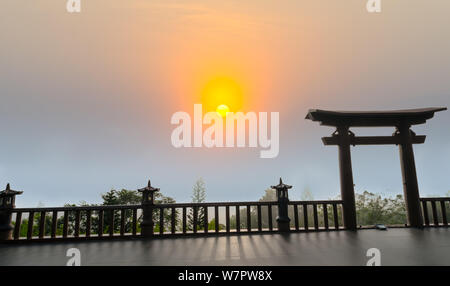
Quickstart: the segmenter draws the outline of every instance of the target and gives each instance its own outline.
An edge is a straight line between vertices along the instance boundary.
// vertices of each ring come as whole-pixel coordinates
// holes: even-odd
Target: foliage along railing
[[[107,238],[120,237],[136,237],[141,236],[141,225],[143,218],[143,205],[117,205],[113,206],[50,207],[40,208],[12,208],[12,240],[39,240],[72,239]],[[179,235],[190,235],[275,232],[279,231],[276,219],[279,206],[277,201],[261,202],[236,202],[153,204],[151,207],[153,230],[152,236],[157,237]],[[302,231],[335,230],[344,229],[342,222],[342,201],[338,200],[333,201],[289,201],[288,206],[288,212],[290,219],[290,231]]]
[[[421,198],[420,200],[422,205],[422,209],[424,221],[424,226],[428,227],[429,226],[449,226],[449,221],[448,216],[450,213],[450,197],[438,197],[434,198]]]

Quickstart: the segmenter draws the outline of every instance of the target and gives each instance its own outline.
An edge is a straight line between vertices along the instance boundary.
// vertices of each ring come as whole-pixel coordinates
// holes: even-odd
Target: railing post
[[[157,188],[153,188],[151,185],[150,179],[148,182],[148,186],[144,188],[137,190],[142,193],[143,220],[141,224],[141,233],[143,237],[152,237],[154,230],[153,218],[154,200],[154,193],[160,190]]]
[[[279,184],[275,186],[271,186],[271,188],[276,190],[278,202],[278,215],[276,219],[278,226],[278,231],[282,232],[286,232],[290,231],[290,219],[288,216],[288,202],[289,202],[287,190],[293,187],[292,186],[284,184],[283,183],[281,177],[280,180]]]
[[[21,191],[15,191],[10,189],[10,185],[7,183],[6,189],[0,192],[0,240],[12,240],[12,232],[14,227],[12,226],[11,221],[12,215],[12,211],[15,207],[15,196],[24,193]]]

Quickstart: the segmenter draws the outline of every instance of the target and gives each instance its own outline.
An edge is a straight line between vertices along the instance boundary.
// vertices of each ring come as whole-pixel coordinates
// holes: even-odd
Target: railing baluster
[[[173,207],[172,206],[171,213],[171,232],[173,235],[176,231],[176,209]]]
[[[46,213],[45,211],[41,211],[40,213],[39,228],[39,238],[42,239],[44,238],[45,230],[45,217]]]
[[[218,233],[219,231],[219,207],[217,206],[215,206],[215,216],[214,214],[215,220],[215,232]]]
[[[74,235],[75,237],[79,237],[80,229],[80,224],[81,214],[80,210],[76,210],[75,215],[75,228]]]
[[[335,203],[332,205],[333,209],[334,225],[336,230],[339,229],[339,220],[337,208],[337,206]]]
[[[272,205],[268,205],[267,208],[268,206],[268,221],[269,231],[273,231],[272,213]]]
[[[209,228],[208,221],[208,208],[206,205],[204,208],[204,232],[207,233],[208,231],[208,226]]]
[[[196,233],[197,231],[197,208],[195,205],[193,208],[193,232]]]
[[[52,219],[51,234],[51,238],[56,238],[57,227],[58,213],[57,211],[53,211],[52,214]]]
[[[20,229],[22,217],[22,212],[17,212],[16,215],[16,217],[14,229],[14,240],[18,240],[20,237]]]
[[[121,209],[121,214],[120,235],[123,236],[124,236],[125,232],[125,209]]]
[[[298,210],[298,206],[296,203],[294,206],[294,219],[295,229],[298,230],[299,230],[299,225]]]
[[[86,213],[86,228],[85,232],[86,231],[85,235],[86,237],[90,237],[91,231],[91,210],[87,210]]]
[[[98,236],[101,237],[103,236],[104,222],[104,210],[100,210],[99,212],[98,219]]]
[[[427,202],[428,201],[424,200],[422,201],[422,205],[424,216],[425,225],[429,226],[429,220],[428,211]]]
[[[425,221],[425,225],[430,225],[430,219],[428,217],[428,210],[427,201],[422,201],[423,217]]]
[[[261,205],[258,204],[257,207],[258,224],[258,231],[262,231],[262,218],[261,209]]]
[[[135,235],[137,234],[137,209],[133,209],[132,212],[132,234]]]
[[[236,207],[236,232],[240,232],[240,209],[239,205],[237,206]]]
[[[109,229],[109,236],[114,236],[114,227],[115,229],[114,220],[114,209],[111,209],[110,213],[111,215],[110,214]]]
[[[439,222],[437,212],[436,203],[433,199],[433,201],[431,201],[432,211],[433,216],[433,220],[434,226],[438,226],[439,224]]]
[[[32,239],[33,231],[34,215],[34,211],[30,211],[29,213],[28,224],[27,235],[27,239],[30,240]]]
[[[68,235],[68,231],[69,217],[69,211],[65,210],[67,211],[64,211],[63,226],[63,236],[65,239]]]
[[[308,205],[306,204],[301,205],[303,206],[304,223],[304,227],[306,231],[307,230],[309,229],[308,216]]]
[[[323,204],[322,206],[323,208],[324,222],[324,226],[327,231],[329,228],[328,217],[328,213],[327,204]]]
[[[251,206],[249,205],[246,206],[247,210],[247,231],[250,232],[251,232],[251,208],[250,210]]]
[[[442,216],[443,222],[444,225],[448,225],[446,210],[445,201],[443,200],[441,200],[440,203]]]
[[[313,205],[313,209],[314,223],[314,227],[317,231],[319,228],[319,223],[318,219],[317,204],[315,203]]]
[[[228,204],[226,207],[226,232],[229,233],[230,231],[230,210]]]
[[[143,209],[143,218],[142,222],[144,222],[145,215],[144,214],[144,209],[147,209],[149,212],[149,224],[150,222],[149,229],[149,235],[152,236],[155,234],[156,227],[158,224],[156,220],[155,222],[155,218],[157,210],[158,209],[154,206],[152,204],[149,208],[145,207]],[[141,235],[142,233],[142,228],[141,230]]]
[[[164,209],[161,207],[159,208],[160,212],[159,227],[159,231],[160,235],[164,234]]]
[[[183,234],[185,234],[187,229],[187,218],[186,207],[183,207],[182,214],[183,218],[182,219],[182,228]]]

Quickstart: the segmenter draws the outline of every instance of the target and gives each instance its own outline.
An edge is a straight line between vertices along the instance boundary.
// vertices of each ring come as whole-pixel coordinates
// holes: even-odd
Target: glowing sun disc
[[[229,113],[230,111],[230,110],[228,106],[224,104],[222,104],[217,107],[216,111],[221,117],[225,117],[228,111]]]

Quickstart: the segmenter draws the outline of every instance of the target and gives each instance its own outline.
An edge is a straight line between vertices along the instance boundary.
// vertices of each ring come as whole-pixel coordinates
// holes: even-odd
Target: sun
[[[229,113],[230,111],[230,110],[228,106],[224,104],[220,104],[222,105],[217,106],[216,112],[222,117],[226,117],[228,111]]]
[[[201,95],[201,102],[203,105],[204,110],[208,112],[212,111],[216,111],[220,116],[225,117],[227,112],[235,112],[239,111],[242,107],[243,101],[243,96],[242,85],[234,79],[230,77],[217,77],[211,79],[207,82],[203,88]]]

